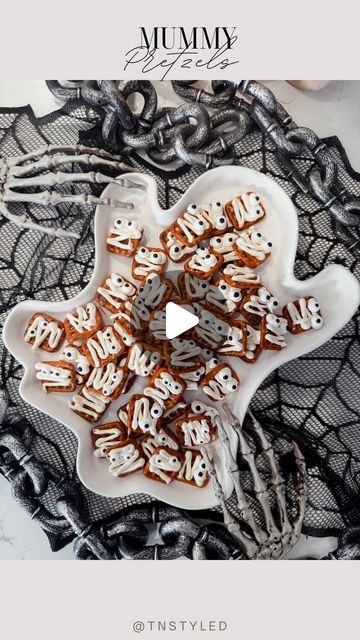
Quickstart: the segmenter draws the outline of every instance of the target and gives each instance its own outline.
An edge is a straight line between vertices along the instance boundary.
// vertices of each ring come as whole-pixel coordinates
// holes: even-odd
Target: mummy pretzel
[[[244,231],[240,233],[238,238],[235,243],[234,250],[237,254],[240,262],[252,269],[257,267],[270,257],[272,247],[272,243],[266,240],[266,238],[258,231]]]
[[[162,232],[159,237],[162,244],[169,258],[175,263],[180,263],[196,250],[197,244],[189,246],[180,241],[172,232],[170,227]]]
[[[184,264],[184,269],[188,272],[203,280],[209,280],[216,272],[220,267],[223,262],[223,256],[215,254],[213,250],[207,247],[199,247],[196,251]]]
[[[154,347],[144,342],[139,342],[132,345],[129,350],[126,362],[126,367],[136,375],[144,378],[148,378],[155,374],[159,370],[162,359],[162,352],[156,347]]]
[[[167,254],[163,249],[141,246],[138,249],[134,255],[132,266],[132,277],[139,280],[145,280],[149,273],[154,272],[159,275],[163,273],[165,269],[166,259]]]
[[[225,316],[232,316],[238,309],[242,299],[241,291],[237,288],[230,285],[222,278],[217,278],[210,287],[204,301],[205,308]]]
[[[98,393],[113,400],[117,399],[125,387],[128,375],[128,371],[126,367],[118,366],[112,362],[104,366],[98,368],[94,368],[86,382],[86,386],[91,392]]]
[[[42,388],[45,393],[50,392],[70,392],[75,390],[76,386],[76,374],[75,367],[70,362],[58,361],[39,362],[35,364],[36,378],[41,382]]]
[[[172,234],[182,243],[190,247],[195,245],[206,238],[212,232],[212,225],[206,218],[200,207],[195,204],[190,204],[188,207],[186,212],[177,219],[170,228]]]
[[[320,329],[323,325],[323,321],[319,303],[314,297],[305,297],[289,303],[283,308],[283,314],[288,323],[289,331],[294,334],[301,333],[313,329]]]
[[[98,458],[106,458],[106,453],[109,447],[114,447],[122,442],[126,440],[126,430],[123,424],[119,422],[113,422],[94,426],[91,430],[91,436],[94,449],[94,455]]]
[[[117,359],[125,350],[124,344],[111,325],[106,325],[105,327],[89,338],[81,345],[81,350],[88,359],[91,365],[96,368],[101,367]]]
[[[132,301],[128,301],[121,306],[117,314],[112,315],[114,322],[114,327],[119,336],[121,336],[124,343],[127,347],[134,342],[131,338],[136,338],[143,334],[147,327],[150,317],[150,313],[141,300],[137,299],[136,304]],[[130,339],[126,339],[126,336],[131,336]]]
[[[161,418],[163,414],[163,409],[157,401],[156,403],[153,399],[140,394],[136,394],[131,399],[128,404],[127,424],[128,430],[131,435],[139,435],[150,434],[154,436],[159,429],[161,422]]]
[[[205,205],[201,205],[200,209],[203,216],[209,223],[211,227],[210,237],[217,234],[224,233],[228,228],[230,224],[226,214],[224,211],[224,207],[221,202],[215,200],[210,203]]]
[[[88,377],[90,373],[91,367],[90,363],[86,356],[78,348],[73,345],[66,344],[63,348],[59,356],[60,360],[63,360],[70,363],[75,367],[76,373],[76,380],[78,384],[83,384]]]
[[[153,435],[149,434],[141,439],[141,446],[143,453],[146,458],[150,458],[156,448],[161,447],[166,447],[175,450],[179,450],[179,443],[174,434],[170,430],[165,427],[161,427],[158,432]]]
[[[158,447],[153,452],[146,464],[144,471],[145,475],[155,480],[168,484],[175,479],[181,468],[185,460],[184,454],[178,450],[167,447]]]
[[[188,272],[180,272],[178,276],[178,288],[182,299],[187,300],[191,302],[196,301],[200,301],[204,299],[210,287],[210,283],[204,280],[199,279],[198,277]]]
[[[279,300],[271,294],[265,287],[261,287],[257,290],[252,290],[243,297],[239,308],[242,314],[247,321],[253,325],[258,325],[265,314],[269,312],[274,313],[279,309]]]
[[[118,217],[114,222],[109,232],[109,236],[107,239],[107,246],[108,250],[118,255],[129,256],[134,256],[140,244],[143,233],[143,229],[138,221]]]
[[[77,307],[76,312],[67,314],[64,320],[64,327],[67,341],[71,344],[78,341],[82,341],[92,335],[101,328],[103,324],[101,314],[94,304],[90,302],[84,307]]]
[[[247,192],[238,196],[225,204],[225,211],[232,225],[238,230],[242,230],[262,220],[265,215],[265,211],[260,201],[260,197],[252,192]]]
[[[250,268],[245,266],[240,266],[236,264],[230,264],[224,267],[223,273],[223,277],[225,281],[233,287],[249,289],[249,288],[254,289],[258,286],[260,286],[260,276]]]
[[[246,324],[246,346],[245,353],[240,356],[242,360],[250,364],[255,363],[262,349],[260,345],[260,331],[248,324]]]
[[[239,380],[237,375],[231,367],[226,364],[218,364],[206,374],[200,384],[205,394],[217,401],[224,399],[227,395],[236,391],[239,385]]]
[[[260,332],[260,344],[263,349],[276,350],[280,350],[287,345],[284,337],[287,332],[287,320],[274,315],[275,314],[267,314],[262,318]]]
[[[194,327],[193,335],[196,342],[206,348],[217,350],[226,339],[229,332],[229,324],[223,319],[219,317],[209,310],[203,309],[201,311],[198,325]]]
[[[235,243],[239,236],[239,234],[235,232],[230,232],[220,236],[215,236],[210,239],[209,245],[213,251],[217,254],[221,255],[223,259],[223,263],[234,262],[240,261],[237,254],[234,250]]]
[[[227,336],[218,349],[218,354],[226,356],[232,356],[241,357],[246,354],[247,344],[247,337],[246,322],[239,320],[234,320],[230,326]]]
[[[144,390],[144,395],[150,398],[156,402],[165,410],[166,410],[174,406],[180,399],[186,388],[186,383],[179,377],[172,374],[165,369],[159,369],[151,379],[150,383]]]
[[[148,333],[149,343],[153,342],[155,344],[160,344],[167,339],[166,332],[166,312],[162,310],[157,311],[153,311],[150,317],[148,328]]]
[[[177,420],[175,424],[176,434],[180,443],[186,447],[190,447],[209,444],[211,442],[215,439],[215,430],[210,420],[205,416],[198,415],[193,416],[189,415],[184,418]]]
[[[97,289],[96,298],[96,302],[102,307],[111,313],[116,314],[119,310],[122,304],[132,299],[136,295],[137,291],[136,286],[121,275],[117,273],[113,273],[107,277],[101,286]]]
[[[209,481],[209,474],[206,462],[201,452],[196,450],[186,450],[183,452],[185,458],[179,471],[176,477],[176,480],[201,488],[207,485]]]
[[[201,379],[205,372],[205,368],[203,366],[199,367],[199,368],[189,372],[179,374],[180,378],[185,382],[186,386],[186,390],[191,391],[197,391],[199,388],[199,383]]]
[[[201,415],[205,416],[210,419],[212,425],[215,427],[215,419],[219,414],[218,410],[214,407],[210,405],[206,405],[206,404],[198,400],[194,400],[191,404],[191,413],[195,415]]]
[[[31,345],[32,350],[41,349],[51,353],[57,351],[61,345],[65,337],[64,327],[63,323],[44,313],[36,313],[31,318],[27,326],[24,337],[25,342]]]
[[[158,275],[154,272],[150,272],[146,279],[138,289],[137,295],[134,300],[134,304],[140,308],[144,306],[149,310],[160,309],[165,306],[167,302],[171,297],[174,291],[174,286],[171,280]]]
[[[78,393],[74,395],[69,404],[70,408],[81,417],[90,422],[97,422],[104,414],[108,407],[110,402],[110,398],[106,398],[89,390],[86,386],[83,386]]]
[[[133,439],[130,438],[114,446],[107,449],[106,454],[109,464],[109,472],[116,477],[124,477],[136,472],[144,467],[145,463],[145,459],[143,456],[140,445]]]
[[[194,340],[191,340],[179,338],[173,338],[175,339],[166,341],[164,347],[165,357],[168,368],[172,374],[182,373],[186,373],[197,370],[201,365],[200,355],[201,349]]]

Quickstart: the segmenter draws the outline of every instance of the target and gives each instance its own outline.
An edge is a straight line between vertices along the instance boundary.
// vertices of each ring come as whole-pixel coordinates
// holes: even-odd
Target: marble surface
[[[359,106],[360,90],[360,82],[336,81],[320,92],[303,92],[284,82],[275,81],[266,83],[275,93],[299,125],[312,127],[321,137],[337,134],[347,151],[349,159],[355,170],[360,171],[360,110]],[[56,553],[52,553],[45,534],[12,499],[10,486],[6,479],[0,476],[0,560],[5,559],[49,559],[60,560],[73,558],[71,545]],[[31,104],[36,116],[41,116],[59,107],[43,81],[34,81],[10,82],[0,81],[0,106],[19,106]],[[302,537],[288,558],[300,558],[305,557],[318,558],[336,548],[336,538],[319,539]],[[162,86],[162,101],[167,101],[173,94],[169,86]]]

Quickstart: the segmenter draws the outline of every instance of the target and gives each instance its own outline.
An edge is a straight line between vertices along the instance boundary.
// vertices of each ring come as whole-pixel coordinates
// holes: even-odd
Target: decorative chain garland
[[[63,87],[58,81],[48,81],[47,85],[54,95],[62,101],[80,97],[100,111],[102,118],[102,135],[106,147],[126,157],[139,152],[146,152],[150,159],[161,165],[176,161],[205,169],[234,163],[236,155],[235,145],[245,138],[255,124],[275,146],[278,163],[287,177],[292,179],[304,193],[309,193],[331,214],[335,233],[355,252],[360,252],[360,200],[344,187],[338,175],[338,163],[331,150],[311,129],[298,126],[269,89],[260,83],[250,80],[234,81],[212,81],[213,94],[197,88],[194,81],[172,81],[173,90],[187,103],[175,108],[157,109],[158,100],[154,85],[148,81],[101,81],[76,81],[75,86]],[[145,100],[140,114],[133,114],[126,100],[134,93],[140,93]],[[304,155],[315,163],[307,172],[300,171],[294,160],[302,159]]]

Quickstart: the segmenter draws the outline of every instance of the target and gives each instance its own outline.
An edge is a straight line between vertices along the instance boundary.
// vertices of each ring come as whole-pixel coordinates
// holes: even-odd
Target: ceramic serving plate
[[[358,282],[348,270],[338,265],[331,265],[307,281],[299,281],[294,277],[293,270],[298,234],[297,213],[291,201],[279,185],[261,173],[242,167],[221,167],[207,172],[198,178],[174,206],[165,212],[158,204],[156,181],[152,178],[141,174],[128,175],[132,180],[146,185],[146,191],[127,190],[115,184],[106,187],[103,195],[134,202],[134,210],[112,209],[106,206],[98,206],[95,218],[96,261],[93,276],[84,290],[71,300],[58,302],[26,301],[17,305],[8,316],[4,329],[4,342],[7,348],[24,367],[24,374],[20,386],[20,393],[24,400],[67,426],[78,438],[77,470],[81,481],[91,490],[104,496],[119,497],[135,493],[146,493],[175,506],[188,509],[210,508],[217,504],[211,482],[202,490],[176,481],[168,485],[148,479],[140,472],[122,479],[111,476],[107,468],[107,461],[94,457],[90,435],[91,425],[71,410],[68,405],[71,394],[44,393],[34,374],[34,365],[39,360],[54,359],[52,354],[41,351],[32,351],[22,338],[28,321],[33,313],[46,312],[61,321],[69,311],[94,299],[97,288],[109,273],[118,272],[129,278],[132,260],[106,251],[106,239],[112,222],[117,216],[133,218],[139,217],[145,229],[142,244],[160,248],[159,233],[182,213],[191,202],[206,203],[214,200],[227,201],[243,191],[253,191],[260,195],[268,214],[258,227],[273,244],[272,256],[259,270],[263,283],[280,301],[280,305],[302,296],[312,295],[319,301],[324,321],[323,328],[298,335],[287,334],[287,347],[279,351],[264,351],[255,364],[247,364],[237,358],[226,358],[239,375],[240,383],[238,391],[228,396],[228,403],[242,421],[254,392],[269,373],[284,363],[317,348],[328,340],[342,328],[356,311],[360,298]],[[226,496],[231,494],[232,482],[225,469],[223,452],[219,441],[211,445],[215,464]],[[101,422],[115,420],[118,407],[126,402],[132,393],[140,393],[145,384],[137,380],[130,393],[113,402]],[[232,446],[236,448],[236,435],[228,428]],[[167,271],[175,271],[179,266],[168,262]],[[206,396],[199,392],[198,397],[208,403]],[[191,400],[191,394],[187,394],[187,399]]]

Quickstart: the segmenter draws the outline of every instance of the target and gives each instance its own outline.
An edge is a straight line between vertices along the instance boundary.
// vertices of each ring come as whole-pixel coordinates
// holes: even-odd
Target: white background
[[[348,82],[342,81],[334,82],[320,92],[302,92],[285,82],[275,81],[266,83],[275,93],[298,124],[311,127],[322,137],[337,134],[344,145],[354,169],[360,171],[360,82]],[[69,559],[73,558],[71,545],[56,554],[51,552],[46,536],[34,522],[16,505],[11,496],[10,486],[4,478],[0,477],[0,559]],[[38,117],[59,107],[43,81],[0,81],[0,106],[21,106],[29,103]],[[332,538],[323,540],[307,539],[303,538],[291,555],[295,557],[319,557],[336,547],[336,540]],[[161,96],[163,102],[176,101],[170,83],[161,84]]]

